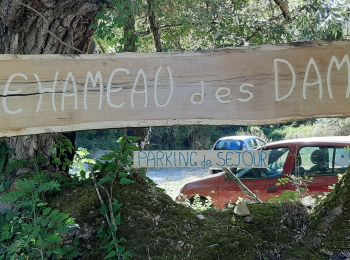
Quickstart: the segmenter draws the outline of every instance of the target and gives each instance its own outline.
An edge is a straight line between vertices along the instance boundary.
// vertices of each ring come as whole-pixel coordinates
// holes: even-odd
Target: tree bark
[[[133,14],[129,14],[127,22],[124,28],[124,38],[126,39],[126,43],[124,46],[124,51],[129,52],[136,52],[137,50],[137,44],[136,46],[137,36],[135,26],[135,18]]]
[[[285,19],[289,20],[291,19],[288,5],[287,1],[283,0],[274,0],[275,4],[279,7]]]
[[[134,3],[133,4],[132,0],[127,11],[126,9],[125,12],[129,13],[128,18],[123,31],[126,42],[124,46],[124,51],[129,52],[137,52],[137,35],[135,27],[135,15],[133,12],[132,8],[131,8]],[[145,127],[141,127],[139,128],[130,128],[126,130],[127,135],[135,136],[140,137],[139,145],[141,146],[142,140],[146,139],[147,133],[149,128]]]
[[[150,28],[151,31],[153,36],[156,49],[157,52],[162,52],[163,50],[161,40],[161,33],[159,24],[156,16],[154,10],[154,3],[151,1],[153,0],[147,0],[148,12],[148,16],[149,20]]]
[[[0,3],[0,54],[75,54],[87,52],[93,35],[93,30],[89,26],[95,22],[95,16],[103,4],[103,0],[2,0]],[[30,136],[8,138],[7,143],[13,152],[13,157],[17,159],[26,160],[33,158],[40,152],[47,156],[49,155],[49,148],[53,145],[54,141],[53,135],[48,134],[44,135]]]

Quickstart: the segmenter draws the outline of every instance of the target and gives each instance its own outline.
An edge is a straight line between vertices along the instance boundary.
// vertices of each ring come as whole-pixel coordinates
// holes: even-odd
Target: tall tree
[[[158,20],[156,16],[155,10],[155,5],[154,1],[150,0],[147,0],[148,13],[148,17],[149,21],[150,29],[152,33],[154,41],[154,44],[157,52],[162,52],[163,50],[161,40],[161,31],[160,29]]]
[[[103,0],[1,0],[0,5],[0,54],[82,54],[87,52],[93,35],[93,31],[90,26],[95,23],[95,16],[103,4]],[[53,135],[49,134],[18,137],[8,138],[8,144],[13,151],[15,159],[30,159],[37,155],[39,151],[49,156],[49,147],[54,143],[55,139]]]

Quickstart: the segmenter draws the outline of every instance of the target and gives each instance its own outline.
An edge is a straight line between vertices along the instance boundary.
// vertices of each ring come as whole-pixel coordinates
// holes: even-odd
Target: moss
[[[74,189],[65,189],[58,194],[50,201],[50,205],[61,210],[62,211],[68,213],[79,222],[82,223],[88,222],[92,220],[99,215],[99,201],[91,183],[87,182],[82,185]]]
[[[123,204],[122,211],[122,223],[120,227],[118,236],[126,238],[126,248],[132,252],[135,259],[214,259],[259,259],[264,258],[273,259],[277,258],[292,259],[322,259],[326,255],[311,246],[315,233],[307,233],[304,239],[297,243],[295,239],[306,230],[302,229],[308,224],[307,214],[303,206],[291,203],[281,204],[268,204],[248,205],[252,215],[249,219],[236,216],[236,220],[232,222],[233,209],[221,211],[213,209],[199,213],[187,207],[177,204],[160,189],[150,182],[142,182],[124,186],[116,185],[115,190],[117,198]],[[51,202],[62,210],[71,214],[81,226],[85,225],[99,227],[103,226],[103,220],[99,214],[99,202],[91,184],[87,183],[71,191],[64,191]],[[348,240],[344,240],[344,237],[350,237],[346,219],[339,218],[339,223],[333,227],[336,232],[331,232],[327,239],[322,240],[322,246],[327,249],[338,250],[347,246]],[[84,249],[84,259],[97,259],[102,257],[104,253],[100,248],[101,243],[95,232],[88,242],[92,246]],[[198,219],[197,214],[202,214],[204,219]]]
[[[350,252],[350,173],[349,169],[340,182],[336,184],[335,189],[315,208],[315,212],[311,216],[307,232],[304,238],[298,243],[292,245],[292,249],[285,255],[288,257],[295,257],[301,259],[311,258],[312,259],[328,259],[333,257],[336,259],[343,259],[335,256],[342,252]]]
[[[310,232],[311,234],[320,235],[322,239],[319,244],[328,250],[334,250],[341,249],[350,251],[350,175],[350,170],[347,170],[340,182],[337,183],[333,192],[328,195],[320,204],[316,209],[314,214],[312,216],[312,228]]]
[[[346,210],[350,210],[350,167],[343,176],[341,180],[336,184],[334,189],[333,192],[328,195],[318,206],[315,210],[315,212],[312,217],[312,221],[317,222],[329,214],[329,212],[333,210],[338,207],[342,207],[341,208]]]
[[[236,217],[236,222],[232,223],[231,219],[233,214],[231,209],[220,211],[212,209],[201,213],[204,217],[203,221],[197,217],[199,213],[187,207],[177,204],[160,189],[149,183],[142,182],[124,186],[116,185],[115,189],[118,200],[123,204],[122,211],[122,224],[119,229],[118,236],[126,239],[126,246],[133,254],[135,259],[143,259],[149,257],[153,259],[232,259],[233,254],[236,258],[252,259],[259,258],[265,255],[271,255],[271,251],[275,250],[276,244],[289,243],[290,237],[278,229],[283,212],[283,206],[274,204],[254,205],[249,206],[253,217],[253,222],[248,223],[241,217]],[[85,224],[96,226],[96,221],[101,223],[102,219],[99,215],[99,203],[92,185],[88,183],[72,191],[64,191],[51,202],[61,210],[70,213],[81,226]],[[92,248],[84,256],[91,259],[100,257],[104,254],[99,249],[98,239],[94,236],[95,243],[92,243]]]

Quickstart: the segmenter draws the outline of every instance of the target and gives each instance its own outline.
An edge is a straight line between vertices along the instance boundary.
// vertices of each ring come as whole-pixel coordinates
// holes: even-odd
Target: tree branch
[[[256,28],[257,29],[253,31],[249,36],[244,39],[244,41],[242,40],[240,44],[239,45],[239,46],[243,46],[245,42],[247,42],[260,32],[261,32],[261,31],[264,27],[264,26],[266,23],[263,25],[261,25]],[[270,22],[277,19],[284,14],[280,14],[280,15],[272,17],[273,18],[271,18],[266,22]]]
[[[148,10],[148,14],[150,29],[153,35],[155,46],[157,52],[162,52],[161,34],[159,25],[157,19],[157,18],[153,9],[153,5],[151,0],[147,0]]]
[[[280,9],[285,19],[290,20],[291,18],[288,5],[286,1],[284,0],[274,0],[274,1],[276,4]]]
[[[254,201],[258,203],[262,203],[261,199],[257,197],[257,195],[252,192],[235,174],[228,168],[223,168],[223,169],[228,176],[230,176],[230,177],[242,191],[245,194],[249,197],[253,199],[254,199]]]

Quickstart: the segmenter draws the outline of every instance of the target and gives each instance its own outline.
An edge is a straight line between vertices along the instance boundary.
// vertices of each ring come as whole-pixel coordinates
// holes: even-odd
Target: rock
[[[236,221],[235,215],[233,214],[231,218],[231,223],[233,223],[233,225]]]
[[[333,254],[330,258],[330,260],[346,260],[350,259],[350,251],[345,251],[347,250],[339,252]]]
[[[18,175],[27,174],[31,172],[31,169],[27,168],[21,168],[17,170],[16,175]]]
[[[246,201],[245,199],[239,197],[236,203],[236,205],[234,209],[234,213],[239,216],[249,216],[250,214],[250,212],[247,206]]]
[[[204,220],[206,218],[201,214],[199,214],[195,216],[197,217],[197,218],[201,220]]]
[[[328,256],[332,256],[333,254],[333,252],[328,250],[324,248],[322,248],[321,250],[320,248],[320,253],[321,253]]]
[[[0,206],[0,214],[5,214],[14,210],[14,209],[13,205],[8,204],[6,203],[2,203],[1,201]]]
[[[314,205],[315,207],[317,201],[315,197],[309,196],[305,196],[307,197],[303,197],[301,200],[301,202],[306,208],[310,209],[314,208]]]
[[[254,217],[252,216],[246,216],[244,219],[245,222],[248,223],[254,223]]]

